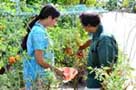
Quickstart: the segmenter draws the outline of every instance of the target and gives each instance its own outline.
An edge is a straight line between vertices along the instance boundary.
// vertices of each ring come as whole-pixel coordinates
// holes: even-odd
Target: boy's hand
[[[83,50],[78,50],[76,54],[77,58],[82,59],[84,57]]]

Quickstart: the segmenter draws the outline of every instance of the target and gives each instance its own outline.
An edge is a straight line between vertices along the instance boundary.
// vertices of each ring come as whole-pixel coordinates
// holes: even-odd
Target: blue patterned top
[[[26,60],[23,61],[24,73],[24,80],[25,80],[28,87],[31,86],[31,82],[29,81],[34,81],[38,77],[43,78],[41,77],[45,78],[46,74],[46,73],[45,69],[38,64],[34,54],[35,50],[42,50],[44,52],[43,56],[47,63],[48,62],[50,64],[54,65],[54,55],[50,49],[51,43],[51,41],[48,35],[48,33],[46,29],[45,29],[43,25],[42,25],[37,21],[33,27],[30,33],[29,34],[27,42],[27,51],[28,57],[24,59]]]

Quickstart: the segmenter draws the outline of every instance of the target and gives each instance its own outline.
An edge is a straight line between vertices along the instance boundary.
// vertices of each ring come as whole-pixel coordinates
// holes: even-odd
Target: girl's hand
[[[60,70],[56,68],[54,70],[56,74],[63,78],[63,80],[65,76],[64,75],[63,71]]]
[[[64,72],[52,66],[50,66],[50,69],[53,71],[62,78],[64,78],[65,77],[63,73]]]

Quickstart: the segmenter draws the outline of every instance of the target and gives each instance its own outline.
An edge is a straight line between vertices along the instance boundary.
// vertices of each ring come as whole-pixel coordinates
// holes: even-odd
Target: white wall
[[[125,13],[121,12],[122,13],[117,12],[119,13],[115,12],[108,12],[110,13],[106,13],[102,14],[101,18],[102,20],[102,22],[104,26],[105,31],[109,33],[112,33],[114,35],[118,42],[119,46],[123,51],[129,58],[131,61],[130,60],[131,65],[135,67],[136,69],[136,14]]]

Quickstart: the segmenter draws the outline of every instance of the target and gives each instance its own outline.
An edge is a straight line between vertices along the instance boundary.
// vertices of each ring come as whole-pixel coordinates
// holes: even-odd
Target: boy
[[[111,36],[107,35],[103,33],[103,25],[102,27],[101,22],[98,14],[91,13],[87,12],[85,12],[80,15],[80,20],[82,24],[82,25],[86,32],[88,32],[88,33],[92,38],[91,37],[86,43],[79,47],[79,49],[77,53],[77,55],[82,56],[83,52],[82,51],[89,46],[90,46],[89,52],[88,56],[87,67],[97,68],[101,68],[101,66],[107,66],[111,67],[114,63],[116,63],[118,52],[117,44],[116,43],[115,39]],[[101,87],[101,82],[99,80],[95,79],[95,72],[91,73],[90,72],[88,69],[87,88],[87,90],[100,90],[102,86]]]

